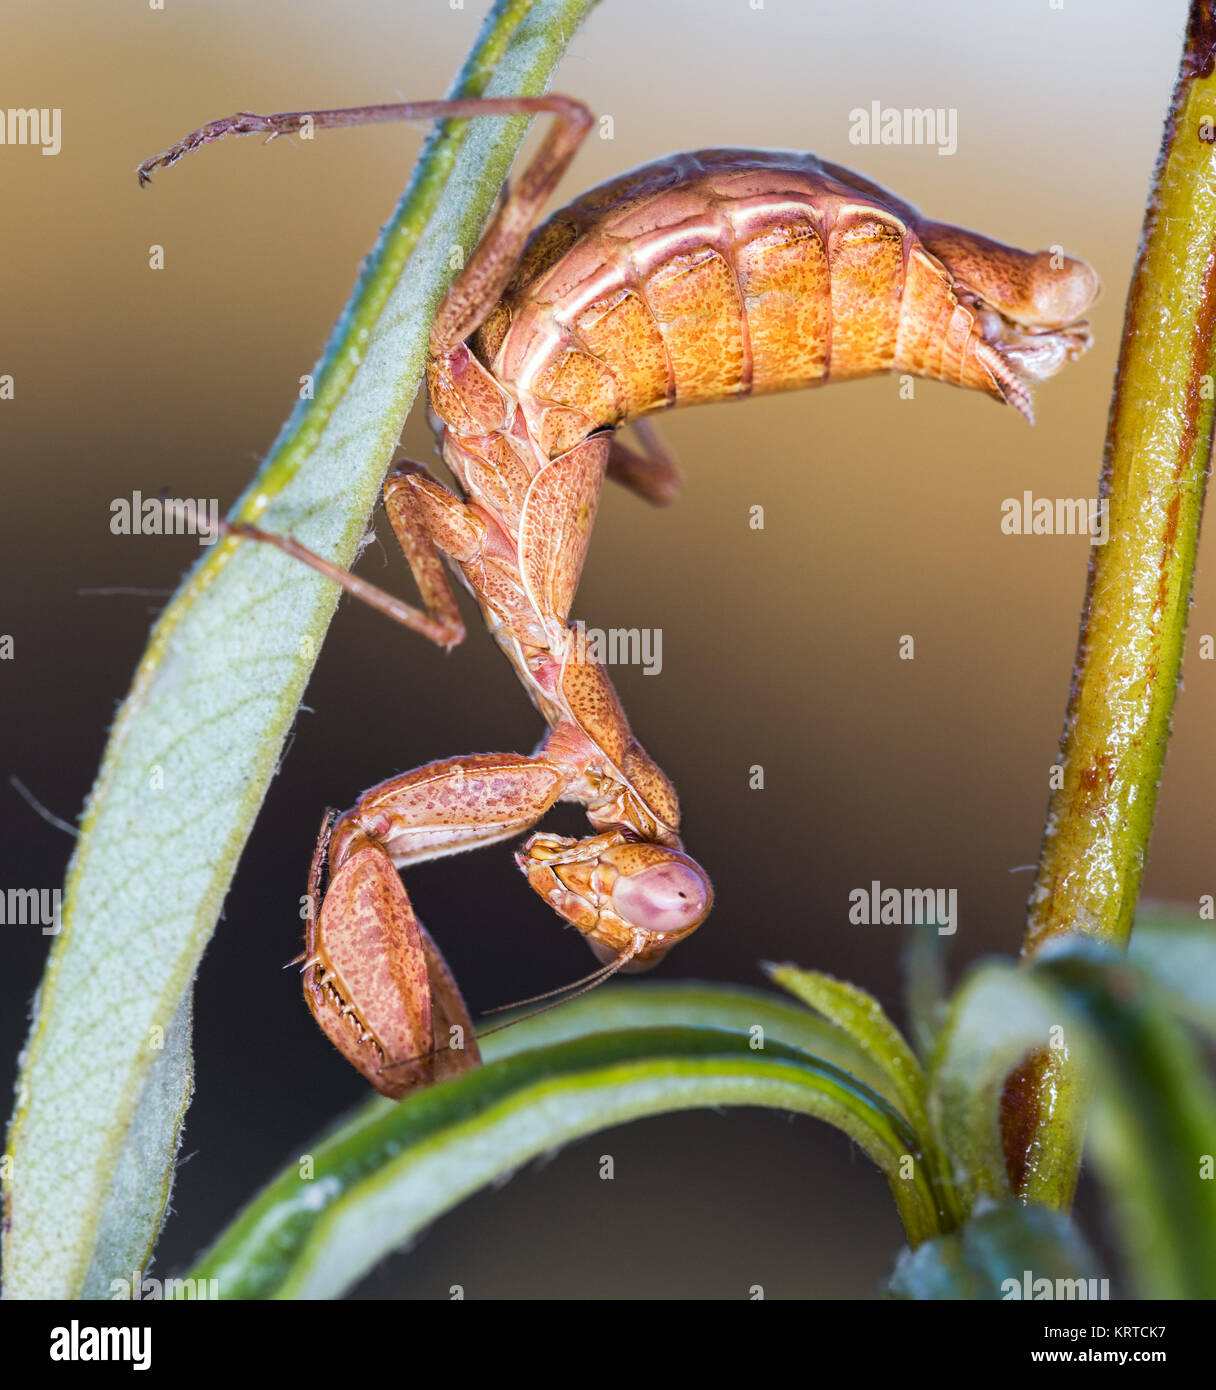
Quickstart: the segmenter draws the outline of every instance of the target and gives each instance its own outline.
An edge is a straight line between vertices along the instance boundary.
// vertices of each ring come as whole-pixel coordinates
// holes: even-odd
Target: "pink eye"
[[[645,930],[661,933],[683,930],[698,924],[707,913],[710,900],[708,881],[700,871],[684,863],[673,861],[654,865],[631,876],[619,878],[612,889],[613,907],[627,923]]]

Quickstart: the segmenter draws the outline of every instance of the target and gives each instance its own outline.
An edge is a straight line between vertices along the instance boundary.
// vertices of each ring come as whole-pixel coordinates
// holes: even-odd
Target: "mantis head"
[[[632,973],[650,968],[705,920],[713,904],[713,889],[707,874],[691,857],[669,846],[627,840],[614,832],[581,841],[544,834],[533,835],[515,858],[534,889],[566,920],[579,929],[601,962],[621,961],[621,970]]]

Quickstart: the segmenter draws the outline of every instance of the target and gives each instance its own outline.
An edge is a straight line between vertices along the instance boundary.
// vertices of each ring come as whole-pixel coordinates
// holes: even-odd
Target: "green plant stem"
[[[1122,947],[1129,938],[1146,856],[1180,668],[1213,431],[1212,379],[1216,369],[1216,87],[1216,27],[1211,0],[1193,0],[1181,66],[1153,183],[1129,297],[1100,485],[1101,503],[1109,506],[1109,541],[1094,549],[1063,740],[1061,784],[1052,796],[1024,945],[1027,958],[1061,934],[1078,932]],[[1061,1207],[1070,1203],[1080,1159],[1084,1097],[1080,1079],[1065,1056],[1041,1054],[1011,1080],[1004,1112],[1005,1148],[1014,1188],[1025,1198]]]

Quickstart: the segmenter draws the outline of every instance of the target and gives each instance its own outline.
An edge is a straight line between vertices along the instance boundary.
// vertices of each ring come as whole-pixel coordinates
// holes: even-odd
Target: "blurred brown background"
[[[921,382],[907,403],[891,379],[669,415],[659,425],[685,465],[685,495],[662,513],[613,488],[606,496],[576,610],[590,625],[662,627],[663,674],[615,673],[635,729],[681,790],[688,848],[714,875],[718,904],[707,926],[663,965],[663,976],[759,983],[759,959],[790,959],[859,981],[897,1011],[899,929],[848,925],[848,891],[870,883],[958,888],[961,920],[952,965],[1017,948],[1035,860],[1074,650],[1088,548],[1084,538],[1005,537],[998,526],[1004,497],[1094,495],[1126,286],[1179,48],[1185,5],[1108,0],[807,4],[775,0],[605,0],[572,45],[556,84],[615,120],[611,142],[592,136],[567,179],[566,194],[669,150],[726,143],[806,147],[860,169],[941,218],[1032,248],[1059,243],[1091,260],[1105,283],[1091,354],[1040,391],[1037,428],[980,396]],[[420,0],[100,7],[79,1],[9,10],[2,103],[63,107],[62,153],[3,146],[2,372],[15,375],[16,400],[0,403],[5,463],[2,630],[15,636],[16,660],[4,663],[3,883],[58,885],[71,847],[6,785],[12,774],[67,820],[77,816],[159,599],[81,594],[108,586],[169,591],[198,550],[192,539],[111,536],[109,502],[137,490],[233,500],[270,444],[405,179],[421,135],[408,127],[323,134],[311,148],[229,141],[137,190],[134,165],[201,121],[239,109],[282,110],[443,95],[486,8]],[[297,951],[297,903],[320,810],[395,772],[450,753],[532,748],[539,721],[481,629],[449,657],[344,602],[198,981],[197,1089],[159,1271],[180,1270],[248,1194],[365,1089],[313,1026],[282,963]],[[873,1297],[901,1237],[882,1178],[834,1130],[750,1110],[651,1121],[590,1139],[451,1214],[365,1285],[363,1293],[442,1298],[458,1282],[470,1297],[722,1296]],[[411,873],[410,888],[477,1010],[553,986],[591,968],[586,949],[547,914],[499,847]],[[1196,658],[1199,634],[1216,630],[1212,567],[1200,574],[1186,670],[1146,888],[1189,901],[1210,890],[1216,671]],[[958,148],[849,145],[849,110],[882,105],[958,108]],[[2,1063],[11,1076],[47,938],[6,927]],[[365,554],[361,572],[406,593],[409,575],[384,545]],[[403,441],[411,457],[432,458],[424,416],[417,410]],[[166,270],[147,269],[149,244],[166,246]],[[900,635],[915,635],[916,661],[897,660]],[[765,765],[767,790],[747,790],[753,763]],[[749,530],[748,507],[766,506],[767,529]],[[603,1152],[616,1155],[615,1182],[597,1176]]]

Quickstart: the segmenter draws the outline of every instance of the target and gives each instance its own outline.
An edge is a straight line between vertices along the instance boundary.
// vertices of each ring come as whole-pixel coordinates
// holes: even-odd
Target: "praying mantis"
[[[682,849],[679,802],[672,784],[635,738],[606,671],[585,653],[569,620],[605,477],[658,504],[672,500],[680,486],[676,466],[645,418],[661,409],[898,371],[983,391],[1034,421],[1029,383],[1046,380],[1091,343],[1083,315],[1101,288],[1090,266],[1061,252],[1029,253],[921,215],[915,207],[854,172],[806,153],[725,148],[668,156],[597,186],[538,226],[539,216],[593,123],[585,104],[553,95],[413,102],[265,116],[245,112],[207,124],[139,167],[139,179],[228,134],[267,135],[380,122],[548,114],[552,125],[444,298],[430,332],[426,387],[440,452],[459,489],[448,489],[420,462],[398,465],[383,484],[383,507],[419,590],[421,607],[397,599],[284,536],[242,524],[226,524],[228,534],[278,547],[432,643],[450,649],[466,635],[448,575],[463,581],[549,730],[533,753],[476,754],[442,759],[379,783],[341,815],[327,811],[313,853],[303,967],[304,998],[322,1030],[374,1088],[394,1098],[479,1063],[468,1009],[440,951],[413,911],[399,869],[529,832],[559,800],[582,805],[592,833],[580,839],[533,831],[514,856],[532,888],[587,940],[601,968],[557,994],[585,991],[616,973],[650,968],[701,925],[714,903],[710,876]],[[631,423],[641,447],[626,446],[616,431]]]

